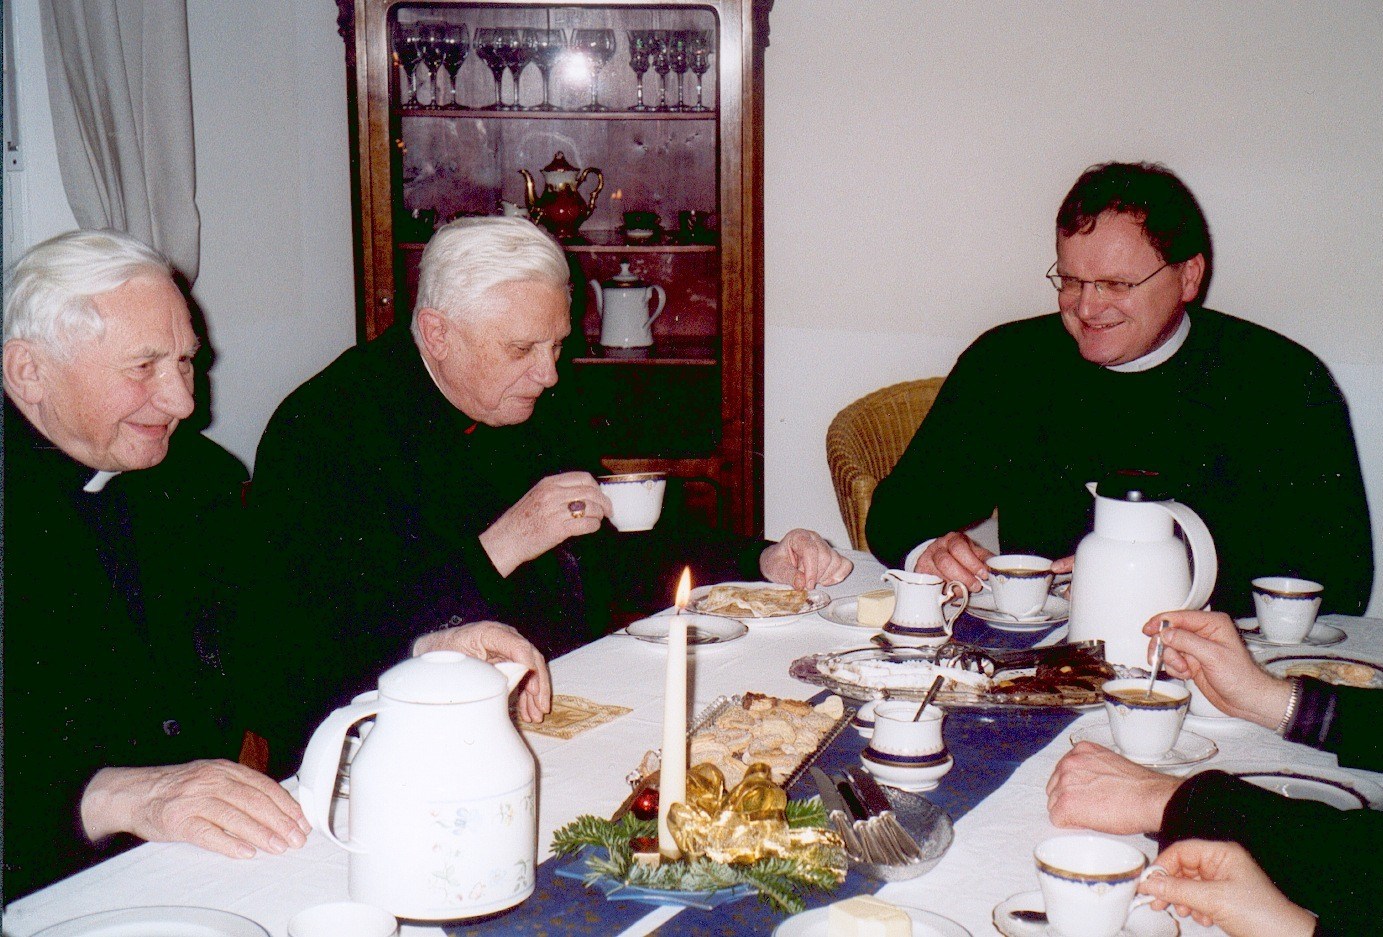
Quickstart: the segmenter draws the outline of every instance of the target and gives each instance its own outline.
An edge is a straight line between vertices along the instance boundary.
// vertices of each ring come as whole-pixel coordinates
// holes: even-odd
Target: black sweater
[[[976,523],[997,507],[1004,551],[1070,556],[1091,524],[1093,500],[1084,486],[1114,469],[1153,469],[1165,475],[1178,499],[1204,518],[1216,543],[1221,568],[1211,606],[1234,615],[1252,614],[1250,579],[1266,575],[1300,575],[1326,584],[1322,611],[1361,615],[1372,589],[1373,561],[1367,506],[1346,404],[1324,365],[1307,350],[1270,330],[1211,310],[1195,308],[1187,341],[1171,359],[1145,372],[1117,373],[1082,360],[1056,314],[1004,324],[982,335],[960,356],[927,417],[894,471],[876,489],[867,523],[868,543],[882,561],[895,567],[918,542]]]

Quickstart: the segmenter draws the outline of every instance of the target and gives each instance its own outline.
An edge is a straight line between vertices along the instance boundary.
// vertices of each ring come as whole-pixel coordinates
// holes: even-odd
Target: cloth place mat
[[[521,721],[519,725],[522,731],[563,739],[570,739],[588,730],[607,723],[631,711],[629,707],[599,703],[572,695],[556,694],[553,698],[551,711],[541,723],[535,724]]]

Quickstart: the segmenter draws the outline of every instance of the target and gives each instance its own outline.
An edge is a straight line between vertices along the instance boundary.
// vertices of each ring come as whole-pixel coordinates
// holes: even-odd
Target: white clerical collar
[[[87,493],[98,493],[102,491],[110,479],[121,473],[102,470],[98,470],[84,486],[82,490]]]
[[[1181,321],[1174,332],[1165,343],[1141,357],[1122,364],[1106,366],[1108,370],[1123,373],[1142,372],[1153,368],[1165,362],[1175,355],[1183,345],[1190,332],[1190,312],[1184,312]]]

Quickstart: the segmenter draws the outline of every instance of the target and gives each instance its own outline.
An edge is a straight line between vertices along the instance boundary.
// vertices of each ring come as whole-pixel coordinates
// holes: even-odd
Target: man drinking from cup
[[[764,578],[805,588],[841,581],[853,566],[814,532],[793,529],[779,543],[743,542],[680,530],[665,516],[652,532],[618,534],[602,524],[613,504],[598,482],[589,419],[558,382],[560,351],[571,330],[568,262],[555,241],[522,219],[468,218],[441,228],[424,251],[411,329],[402,321],[369,345],[353,348],[287,398],[271,420],[258,450],[252,508],[263,536],[267,610],[291,623],[272,641],[307,642],[321,649],[314,675],[348,700],[415,634],[455,622],[490,617],[512,623],[552,655],[599,636],[609,626],[613,601],[648,611],[667,605],[682,565],[690,565],[698,582]],[[311,700],[302,726],[312,726],[329,706]]]
[[[1203,307],[1212,262],[1209,228],[1193,194],[1163,166],[1109,162],[1086,170],[1065,198],[1056,218],[1056,260],[1047,276],[1057,290],[1059,312],[998,326],[980,337],[961,355],[924,422],[893,472],[875,490],[867,524],[868,544],[886,564],[957,580],[977,590],[989,553],[966,533],[997,508],[1004,551],[1056,556],[1055,572],[1070,571],[1076,543],[1090,527],[1092,501],[1084,485],[1119,469],[1156,470],[1171,484],[1173,496],[1205,519],[1218,548],[1221,572],[1211,606],[1241,616],[1251,612],[1244,584],[1267,569],[1331,584],[1325,612],[1361,614],[1370,593],[1373,565],[1367,506],[1346,404],[1325,366],[1311,352],[1266,328]]]

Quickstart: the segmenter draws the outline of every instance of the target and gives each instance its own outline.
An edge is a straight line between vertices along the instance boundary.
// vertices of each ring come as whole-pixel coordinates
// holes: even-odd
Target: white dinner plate
[[[1321,647],[1330,646],[1343,642],[1347,636],[1344,630],[1318,621],[1313,626],[1311,630],[1301,642],[1282,642],[1270,641],[1262,634],[1256,617],[1236,619],[1236,623],[1245,641],[1250,644],[1271,647],[1289,647],[1302,646]]]
[[[1383,688],[1383,668],[1369,662],[1352,658],[1305,655],[1281,655],[1268,658],[1262,661],[1264,667],[1276,676],[1290,676],[1298,674],[1315,677],[1329,683],[1374,688]]]
[[[1244,761],[1238,761],[1215,766],[1216,770],[1221,770],[1292,799],[1316,800],[1341,809],[1357,809],[1364,807],[1383,810],[1383,784],[1342,769],[1310,765],[1297,765],[1289,768],[1269,767]]]
[[[992,592],[985,591],[972,594],[966,610],[969,614],[1000,630],[1013,631],[1032,631],[1041,630],[1068,619],[1070,614],[1070,601],[1060,595],[1049,594],[1041,614],[1020,619],[998,611],[995,606]]]
[[[703,610],[699,606],[700,602],[708,596],[713,586],[701,586],[691,591],[687,610],[696,613],[741,621],[754,627],[776,627],[792,623],[809,614],[815,613],[827,607],[831,601],[829,594],[822,590],[814,589],[807,592],[809,607],[800,612],[769,616],[758,617]],[[727,582],[720,585],[765,589],[789,590],[791,586],[762,582]]]
[[[1189,766],[1208,760],[1218,753],[1218,747],[1213,741],[1183,728],[1173,748],[1160,757],[1151,759],[1124,755],[1128,759],[1144,766],[1155,768],[1172,768]],[[1124,754],[1114,742],[1109,724],[1105,722],[1074,731],[1070,737],[1071,742],[1088,741],[1093,742],[1120,754]]]
[[[268,932],[263,927],[244,917],[215,909],[177,906],[150,906],[98,912],[69,920],[49,927],[37,933],[33,937],[268,937]]]
[[[712,617],[708,615],[692,615],[688,624],[688,646],[709,645],[723,643],[743,637],[749,629],[737,619]],[[626,627],[628,634],[640,640],[658,644],[666,644],[672,615],[659,615],[638,620]]]
[[[997,930],[1006,937],[1051,937],[1052,932],[1046,922],[1032,922],[1013,917],[1013,912],[1022,910],[1035,911],[1045,911],[1045,905],[1040,889],[1014,895],[997,905],[993,912],[993,922]],[[1153,911],[1148,905],[1142,905],[1132,910],[1124,927],[1116,937],[1177,937],[1180,933],[1179,925],[1170,913]]]
[[[969,931],[951,919],[924,910],[898,905],[899,909],[907,913],[912,920],[912,937],[973,937]],[[798,913],[780,923],[772,933],[773,937],[827,937],[829,910],[826,906]]]

